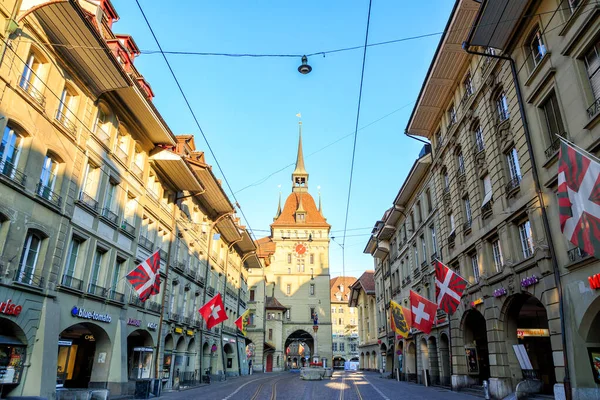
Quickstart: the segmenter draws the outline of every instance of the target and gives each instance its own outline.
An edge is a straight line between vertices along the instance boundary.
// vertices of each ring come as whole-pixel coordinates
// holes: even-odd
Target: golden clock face
[[[307,250],[305,245],[301,243],[300,243],[295,246],[295,252],[299,255],[303,255],[306,251]]]

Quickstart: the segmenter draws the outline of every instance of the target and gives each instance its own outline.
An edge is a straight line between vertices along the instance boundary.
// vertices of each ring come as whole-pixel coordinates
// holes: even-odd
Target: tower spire
[[[273,219],[274,221],[278,219],[281,214],[282,210],[281,205],[281,191],[280,189],[279,194],[278,206],[277,211],[275,216]],[[277,186],[280,188],[281,186],[282,185]]]
[[[323,215],[322,209],[321,194],[320,190],[320,186],[318,186],[319,192],[318,191],[319,199],[318,210],[321,215]]]
[[[299,126],[299,137],[297,155],[296,166],[294,172],[292,173],[293,191],[296,192],[303,192],[307,191],[308,179],[309,174],[307,172],[305,168],[303,155],[302,136],[302,122],[301,120],[298,122]],[[300,114],[296,115],[300,118]]]

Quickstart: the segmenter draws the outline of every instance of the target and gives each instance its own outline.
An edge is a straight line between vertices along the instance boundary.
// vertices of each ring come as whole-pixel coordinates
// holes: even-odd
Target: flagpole
[[[450,361],[450,386],[452,387],[453,364],[452,353],[452,337],[451,316],[448,312],[447,314],[448,320],[448,337],[449,347],[448,352],[449,352],[448,356]]]
[[[588,157],[592,159],[598,163],[600,163],[600,158],[590,153],[586,150],[580,147],[574,143],[563,137],[557,134],[554,134],[562,141],[563,141],[572,147],[578,150],[583,153]]]

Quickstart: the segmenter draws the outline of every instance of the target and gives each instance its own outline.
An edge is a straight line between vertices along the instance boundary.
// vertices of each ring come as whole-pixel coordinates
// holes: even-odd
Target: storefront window
[[[132,361],[130,366],[130,370],[129,379],[139,379],[150,378],[151,369],[152,363],[153,349],[148,347],[135,347],[133,350],[133,356]],[[166,356],[165,357],[165,365],[166,363]],[[169,364],[170,366],[170,359]]]
[[[172,358],[172,354],[165,353],[164,355],[163,366],[163,374],[162,378],[167,380],[170,376],[170,370]]]
[[[0,345],[0,384],[17,384],[19,383],[25,358],[25,347],[5,345]]]

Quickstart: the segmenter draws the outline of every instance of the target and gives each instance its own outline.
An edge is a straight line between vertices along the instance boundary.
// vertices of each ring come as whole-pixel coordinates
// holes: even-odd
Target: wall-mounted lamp
[[[314,280],[313,269],[312,267],[311,270],[311,280]]]
[[[310,234],[309,233],[308,242],[312,242],[313,241],[312,234]]]

